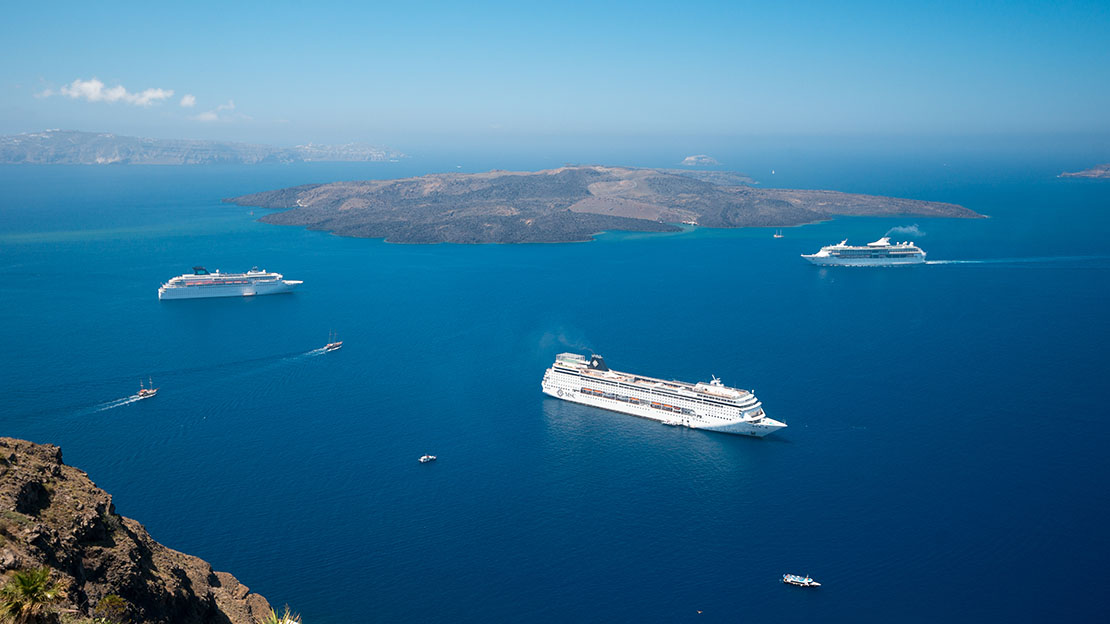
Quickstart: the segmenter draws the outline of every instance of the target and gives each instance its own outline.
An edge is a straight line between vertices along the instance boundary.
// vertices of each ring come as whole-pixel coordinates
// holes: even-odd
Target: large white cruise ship
[[[920,264],[924,263],[926,254],[912,242],[890,243],[889,237],[884,237],[865,246],[849,246],[846,239],[839,244],[822,247],[820,251],[814,254],[805,254],[801,256],[814,264],[822,266],[896,266]]]
[[[172,278],[158,289],[159,300],[174,299],[243,296],[266,295],[290,292],[304,282],[296,280],[284,280],[281,274],[261,270],[256,267],[245,273],[220,273],[218,270],[211,274],[203,267],[194,267],[194,274],[186,274]]]
[[[545,373],[542,383],[543,392],[556,398],[660,421],[666,424],[737,434],[761,437],[785,427],[786,424],[767,417],[760,402],[752,392],[725,386],[715,376],[711,382],[689,383],[663,380],[609,370],[601,356],[594,355],[589,359],[576,353],[562,353]]]

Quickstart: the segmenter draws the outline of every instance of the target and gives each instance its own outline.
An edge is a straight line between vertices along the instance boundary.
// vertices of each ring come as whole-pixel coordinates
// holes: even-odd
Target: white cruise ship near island
[[[290,292],[304,282],[297,280],[284,280],[282,274],[264,271],[255,267],[245,273],[221,273],[217,270],[212,274],[203,267],[198,266],[193,269],[193,274],[186,274],[172,278],[158,289],[159,300],[197,298],[247,296],[277,294]]]
[[[896,266],[924,264],[926,253],[912,242],[891,243],[888,236],[863,246],[850,246],[845,240],[838,244],[822,247],[820,251],[814,254],[803,254],[801,257],[819,266]]]
[[[562,353],[557,356],[554,364],[545,372],[542,383],[542,392],[556,398],[659,421],[668,424],[728,433],[761,437],[783,428],[787,425],[767,417],[759,400],[750,391],[724,386],[715,376],[711,382],[689,383],[663,380],[610,370],[600,356],[595,355],[590,358],[574,353]]]

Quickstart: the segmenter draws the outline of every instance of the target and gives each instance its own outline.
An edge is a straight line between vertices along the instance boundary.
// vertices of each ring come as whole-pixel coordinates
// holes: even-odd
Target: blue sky
[[[890,136],[1004,134],[1110,134],[1110,2],[921,2],[908,7],[888,2],[798,3],[681,2],[591,3],[305,3],[23,3],[5,8],[0,30],[0,134],[56,127],[154,136],[247,140],[283,144],[356,140],[404,145],[464,145],[469,141],[598,136],[635,137],[782,135]]]

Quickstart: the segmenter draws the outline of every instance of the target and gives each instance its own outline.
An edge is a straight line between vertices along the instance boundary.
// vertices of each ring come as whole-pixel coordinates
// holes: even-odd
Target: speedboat
[[[433,455],[426,454],[422,456],[417,460],[421,463],[427,463],[436,461],[437,457]]]
[[[822,585],[807,575],[803,577],[798,575],[788,574],[783,574],[782,582],[793,585],[804,587],[819,587]]]

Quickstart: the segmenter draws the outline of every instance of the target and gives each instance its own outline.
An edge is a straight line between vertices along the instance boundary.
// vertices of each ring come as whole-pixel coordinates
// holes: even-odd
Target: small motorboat
[[[149,387],[144,387],[144,386],[140,378],[140,389],[136,395],[135,395],[137,399],[143,399],[150,398],[156,395],[158,391],[158,388],[153,387],[152,378],[149,381]]]
[[[329,341],[324,348],[324,352],[328,352],[335,351],[341,348],[343,343],[337,340],[337,335],[333,332],[329,334]]]
[[[793,585],[804,587],[820,587],[821,585],[808,575],[804,576],[789,574],[783,574],[782,582]]]
[[[426,454],[422,456],[417,460],[421,463],[428,463],[436,461],[437,457],[429,454]]]

